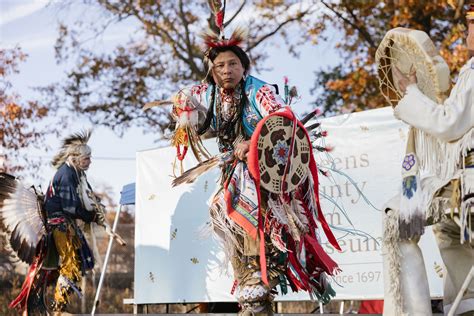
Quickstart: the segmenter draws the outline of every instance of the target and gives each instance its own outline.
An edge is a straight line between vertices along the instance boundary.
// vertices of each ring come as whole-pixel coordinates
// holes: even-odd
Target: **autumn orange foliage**
[[[48,116],[52,109],[35,101],[25,101],[12,90],[12,85],[9,76],[18,73],[19,63],[24,61],[27,57],[19,47],[10,49],[0,49],[0,170],[5,172],[16,173],[28,167],[34,168],[35,162],[30,160],[24,150],[33,147],[39,147],[43,146],[44,132],[40,126],[36,125]]]
[[[436,1],[387,0],[383,1],[324,1],[320,1],[326,9],[322,15],[322,24],[325,29],[336,28],[342,36],[339,42],[334,44],[335,49],[339,52],[344,61],[339,65],[331,69],[318,71],[314,91],[319,91],[318,100],[314,103],[330,113],[349,111],[357,111],[387,106],[386,102],[379,91],[374,56],[378,45],[388,30],[397,27],[404,27],[422,30],[427,33],[439,49],[441,55],[446,61],[450,68],[453,79],[469,56],[463,41],[465,36],[465,19],[462,13],[463,7],[462,3],[457,7],[451,7],[446,0]]]

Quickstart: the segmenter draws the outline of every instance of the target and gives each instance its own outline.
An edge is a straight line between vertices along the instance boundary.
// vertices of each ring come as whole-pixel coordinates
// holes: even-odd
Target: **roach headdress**
[[[87,144],[91,135],[91,130],[87,130],[81,132],[75,133],[63,139],[61,148],[59,152],[53,158],[51,164],[57,169],[71,156],[77,157],[85,155],[90,155],[91,151],[90,147]]]
[[[224,29],[225,27],[224,20],[226,4],[226,1],[214,0],[209,0],[210,7],[213,15],[214,19],[215,28],[209,28],[200,35],[203,39],[205,47],[204,60],[205,64],[208,66],[208,70],[212,68],[212,62],[209,57],[209,55],[212,49],[229,47],[236,46],[241,47],[242,42],[243,43],[247,33],[243,28],[238,27],[234,30],[229,38],[226,38],[224,34]]]

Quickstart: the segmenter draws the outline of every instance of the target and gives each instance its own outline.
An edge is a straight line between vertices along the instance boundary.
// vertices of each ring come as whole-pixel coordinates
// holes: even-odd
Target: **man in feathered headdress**
[[[395,108],[395,116],[417,129],[424,135],[418,140],[422,148],[416,154],[426,157],[424,165],[434,174],[424,179],[421,184],[426,222],[434,225],[433,229],[446,270],[444,274],[444,314],[450,311],[457,295],[474,262],[474,146],[474,4],[470,4],[466,18],[468,25],[467,46],[470,58],[461,70],[449,97],[443,104],[437,104],[421,92],[418,88],[415,74],[405,75],[395,68],[394,77],[404,95]],[[430,297],[426,273],[421,252],[417,244],[419,237],[403,238],[398,226],[399,200],[396,198],[388,202],[384,236],[386,272],[390,272],[390,280],[386,279],[386,288],[391,288],[386,293],[384,311],[384,315],[398,315],[402,313],[410,315],[431,315]],[[474,315],[474,282],[470,282],[454,314]]]
[[[80,293],[79,282],[84,271],[94,268],[94,259],[81,230],[78,226],[79,222],[89,223],[93,222],[104,223],[103,213],[97,210],[97,201],[94,197],[92,190],[87,180],[85,171],[89,168],[91,161],[91,149],[87,144],[90,137],[90,132],[86,132],[72,135],[64,140],[61,150],[53,159],[52,164],[57,170],[46,192],[44,207],[54,241],[55,249],[59,257],[59,276],[55,289],[53,310],[62,312],[69,301],[69,296],[74,292]],[[55,250],[49,249],[50,253]]]
[[[51,308],[56,315],[64,312],[72,293],[82,294],[79,285],[82,275],[94,266],[94,258],[80,227],[86,223],[95,222],[106,227],[103,207],[88,184],[85,171],[89,168],[91,161],[91,149],[87,144],[90,137],[90,131],[72,135],[64,139],[61,150],[52,160],[52,164],[57,170],[42,201],[40,195],[22,186],[14,177],[0,173],[0,216],[11,236],[10,241],[21,260],[31,264],[19,295],[10,305],[11,308],[18,308],[25,313],[46,314],[50,308],[44,305],[44,298],[46,287],[51,281],[55,282],[54,299]]]
[[[223,8],[218,1],[211,1],[214,5],[217,26],[222,34],[210,33],[204,35],[206,47],[204,62],[208,72],[204,83],[180,91],[174,98],[173,113],[178,121],[173,143],[178,147],[178,158],[183,160],[185,153],[180,151],[180,145],[189,146],[198,159],[207,156],[198,136],[210,129],[216,132],[221,162],[221,177],[220,186],[210,202],[211,227],[222,243],[227,258],[233,266],[236,295],[242,309],[241,315],[271,314],[273,297],[276,293],[275,286],[280,285],[282,293],[286,295],[288,283],[293,291],[305,290],[325,304],[336,294],[327,279],[339,270],[337,264],[326,254],[318,242],[316,216],[333,246],[340,249],[322,214],[318,215],[319,203],[315,181],[309,170],[301,177],[303,184],[283,197],[278,194],[272,194],[258,185],[250,169],[251,163],[247,161],[252,135],[257,132],[257,124],[273,114],[283,112],[294,118],[274,87],[250,75],[250,58],[240,46],[243,40],[243,32],[235,31],[229,39],[223,37]],[[281,150],[273,152],[274,158],[268,158],[273,168],[277,163],[274,159],[283,158],[287,164],[288,153],[285,141],[281,141]],[[200,113],[205,113],[203,120],[199,119]],[[307,134],[301,130],[302,139]],[[253,170],[259,169],[253,163]]]
[[[249,57],[239,45],[243,39],[241,33],[235,33],[227,40],[207,34],[206,43],[209,47],[205,54],[205,61],[208,72],[205,83],[181,92],[198,100],[208,110],[204,124],[200,126],[199,134],[205,133],[210,127],[216,132],[220,152],[233,152],[236,158],[242,162],[240,172],[236,171],[231,162],[222,170],[221,187],[212,200],[210,210],[214,230],[222,240],[226,256],[232,263],[235,279],[238,284],[237,297],[242,309],[248,312],[265,314],[272,312],[273,289],[279,281],[279,275],[284,272],[284,267],[275,261],[270,273],[269,285],[261,281],[258,244],[248,233],[245,228],[251,227],[256,222],[255,203],[251,197],[255,195],[255,186],[248,182],[242,189],[241,198],[251,203],[240,203],[238,210],[230,215],[227,210],[228,198],[239,197],[233,193],[231,197],[226,194],[228,183],[234,180],[238,185],[251,178],[245,162],[250,143],[250,138],[257,122],[264,116],[284,106],[284,102],[277,96],[273,87],[248,74],[250,67]],[[184,95],[183,100],[189,99]]]

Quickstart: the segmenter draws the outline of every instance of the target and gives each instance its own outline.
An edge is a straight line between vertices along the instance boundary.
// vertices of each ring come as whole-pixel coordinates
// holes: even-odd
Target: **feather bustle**
[[[13,176],[2,173],[0,175],[0,218],[5,229],[10,236],[9,241],[11,247],[21,260],[32,264],[36,251],[36,247],[46,233],[45,220],[42,216],[41,205],[38,201],[38,197],[33,189],[27,189],[17,180]]]

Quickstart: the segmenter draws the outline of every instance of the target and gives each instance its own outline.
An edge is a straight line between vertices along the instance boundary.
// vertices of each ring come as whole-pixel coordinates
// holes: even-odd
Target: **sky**
[[[13,90],[19,94],[23,100],[34,99],[36,95],[32,88],[44,86],[60,80],[65,76],[66,66],[57,64],[54,57],[54,45],[57,35],[58,21],[63,20],[73,21],[78,18],[94,18],[93,10],[78,2],[74,2],[73,8],[69,10],[61,9],[58,5],[62,1],[30,0],[0,0],[0,46],[7,47],[20,46],[28,56],[27,60],[20,65],[19,74],[12,76]],[[93,134],[89,143],[93,152],[93,161],[88,172],[88,178],[93,187],[106,186],[112,187],[115,200],[119,200],[119,193],[124,185],[135,181],[135,152],[157,148],[156,137],[136,127],[127,130],[121,138],[105,127],[94,126],[86,119],[79,115],[62,137],[85,128],[93,128]],[[300,58],[295,59],[281,53],[284,48],[276,38],[272,45],[267,45],[269,57],[265,62],[264,68],[272,68],[271,70],[252,74],[266,81],[282,85],[284,76],[289,76],[290,85],[297,85],[302,101],[293,108],[298,114],[310,109],[308,103],[314,99],[309,93],[314,81],[314,72],[322,67],[335,64],[338,60],[329,43],[315,47],[310,45],[302,46]],[[134,30],[133,20],[119,25],[114,25],[105,33],[90,44],[100,51],[112,50],[117,44],[126,42]],[[42,186],[46,187],[48,182],[54,174],[54,170],[49,164],[50,158],[59,148],[60,140],[49,136],[46,141],[53,150],[46,154],[32,150],[28,154],[41,160],[45,167],[41,169]],[[169,168],[169,164],[157,163],[156,168]],[[171,170],[163,170],[168,174]]]

